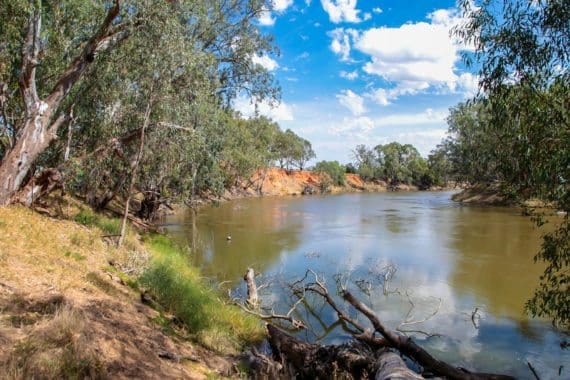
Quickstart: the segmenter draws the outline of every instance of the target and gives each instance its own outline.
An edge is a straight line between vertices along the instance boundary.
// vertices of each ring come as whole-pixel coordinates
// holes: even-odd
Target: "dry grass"
[[[195,330],[192,335],[205,345],[218,351],[233,352],[244,343],[262,336],[259,324],[244,316],[238,309],[225,306],[216,294],[199,281],[199,276],[177,253],[171,261],[155,243],[150,251],[135,233],[130,233],[123,248],[117,249],[111,240],[104,237],[116,222],[99,215],[91,216],[91,212],[72,202],[66,202],[60,211],[67,219],[51,218],[21,207],[0,207],[0,379],[49,378],[207,378],[231,372],[232,362],[203,348],[167,335],[155,321],[161,316],[158,312],[140,303],[138,276],[158,263],[166,264],[169,274],[185,273],[171,293],[190,305],[193,301],[178,291],[192,288],[195,292],[207,328]],[[201,358],[202,363],[170,362],[157,357],[160,351]],[[191,316],[192,309],[182,312]],[[173,305],[181,302],[172,298]]]
[[[105,370],[97,358],[96,354],[90,347],[89,338],[86,332],[86,325],[84,315],[69,305],[63,304],[57,309],[53,315],[35,324],[23,339],[19,340],[7,354],[7,358],[0,365],[0,369],[4,374],[5,379],[13,380],[37,378],[42,379],[54,379],[58,378],[73,379],[80,379],[84,378],[97,379],[106,378]]]
[[[123,249],[116,249],[110,240],[101,239],[105,232],[96,226],[84,226],[74,221],[48,218],[23,207],[0,208],[0,272],[5,273],[4,280],[17,284],[19,289],[31,293],[36,289],[43,289],[46,285],[60,291],[86,286],[85,276],[94,269],[103,269],[110,261],[125,265],[144,267],[145,249],[133,233],[129,234]]]

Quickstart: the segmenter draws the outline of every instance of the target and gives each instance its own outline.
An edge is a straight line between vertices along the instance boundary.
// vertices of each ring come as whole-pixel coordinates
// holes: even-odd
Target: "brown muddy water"
[[[531,294],[544,267],[533,262],[533,257],[539,248],[542,234],[518,209],[488,207],[462,206],[451,201],[449,192],[413,192],[409,193],[369,193],[303,197],[270,197],[238,200],[169,216],[165,222],[168,232],[180,242],[189,247],[189,260],[217,282],[229,281],[239,295],[245,292],[241,279],[249,266],[260,272],[259,283],[270,283],[262,292],[264,306],[286,312],[293,301],[288,294],[286,284],[302,277],[309,268],[325,277],[329,288],[333,290],[340,284],[347,286],[367,302],[390,327],[405,330],[434,355],[455,365],[475,370],[502,372],[521,378],[534,378],[527,365],[529,361],[544,379],[570,379],[570,350],[561,350],[560,343],[569,339],[564,333],[557,331],[546,321],[528,318],[523,311],[524,304]],[[350,338],[337,324],[334,312],[317,301],[309,308],[300,308],[299,315],[311,324],[312,329],[301,334],[306,340],[337,344]],[[385,276],[390,268],[396,270],[386,283]]]

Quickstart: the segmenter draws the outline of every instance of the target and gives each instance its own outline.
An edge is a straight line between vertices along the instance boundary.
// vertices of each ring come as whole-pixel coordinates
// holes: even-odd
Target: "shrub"
[[[315,165],[314,170],[315,172],[324,173],[328,175],[333,185],[341,186],[345,184],[345,168],[341,165],[340,165],[338,161],[320,161]]]
[[[75,221],[83,225],[88,226],[95,226],[101,229],[105,234],[112,235],[118,235],[120,232],[121,223],[120,219],[116,218],[109,218],[95,213],[89,209],[82,209],[74,218]]]

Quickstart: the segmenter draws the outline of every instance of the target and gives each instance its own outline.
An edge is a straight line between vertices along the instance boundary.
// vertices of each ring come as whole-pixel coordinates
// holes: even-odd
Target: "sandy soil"
[[[58,366],[90,378],[129,379],[201,379],[234,374],[234,360],[218,355],[179,337],[174,333],[166,334],[157,322],[160,313],[141,302],[141,295],[124,284],[109,264],[110,256],[122,255],[102,241],[96,230],[68,221],[52,219],[23,208],[0,208],[0,379],[47,378],[61,377]],[[73,362],[86,366],[78,369],[72,366]],[[131,241],[131,248],[137,243]]]

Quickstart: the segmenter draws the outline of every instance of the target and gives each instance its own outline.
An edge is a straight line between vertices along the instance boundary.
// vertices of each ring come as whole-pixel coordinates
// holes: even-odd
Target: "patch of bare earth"
[[[168,334],[156,323],[158,312],[141,302],[139,294],[123,284],[116,275],[106,270],[114,248],[108,247],[101,240],[96,230],[84,227],[72,222],[47,218],[22,208],[0,208],[0,379],[57,378],[124,379],[128,378],[151,379],[200,379],[214,376],[231,376],[234,366],[232,360],[206,350],[172,333]]]

